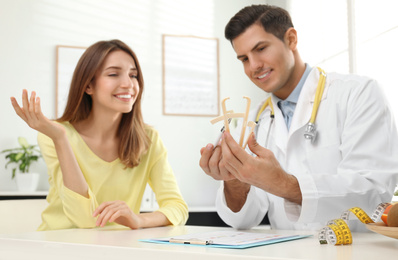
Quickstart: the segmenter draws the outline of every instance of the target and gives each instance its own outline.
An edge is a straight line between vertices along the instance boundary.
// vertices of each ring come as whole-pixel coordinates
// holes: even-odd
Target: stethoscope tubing
[[[308,123],[304,134],[304,138],[314,142],[316,135],[316,128],[315,121],[319,107],[322,97],[326,82],[326,75],[325,71],[318,67],[316,68],[320,71],[320,76],[315,96],[314,104],[310,120]],[[265,143],[265,148],[269,147],[268,146],[269,138],[271,130],[275,117],[274,109],[271,98],[270,96],[264,103],[259,110],[256,116],[256,126],[255,133],[257,138],[260,119],[261,115],[268,106],[270,107],[270,122]]]

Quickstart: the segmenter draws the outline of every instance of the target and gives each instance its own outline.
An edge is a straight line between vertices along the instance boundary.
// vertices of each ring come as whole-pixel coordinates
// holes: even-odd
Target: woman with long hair
[[[48,169],[50,188],[47,198],[49,205],[42,214],[43,221],[38,230],[47,230],[73,228],[88,228],[116,223],[133,229],[169,225],[184,225],[188,217],[187,206],[181,195],[172,170],[167,160],[167,152],[156,130],[144,123],[141,108],[141,100],[144,87],[143,76],[137,56],[126,44],[118,40],[98,42],[89,47],[80,58],[73,75],[66,107],[62,116],[53,122],[42,114],[39,98],[34,91],[28,96],[27,90],[23,90],[21,108],[13,96],[11,101],[16,113],[32,128],[38,131],[38,142]],[[140,213],[140,205],[147,182],[155,193],[159,209],[150,213]]]

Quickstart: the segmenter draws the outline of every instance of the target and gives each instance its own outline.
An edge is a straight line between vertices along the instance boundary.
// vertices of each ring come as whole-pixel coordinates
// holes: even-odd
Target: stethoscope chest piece
[[[316,128],[315,124],[311,123],[308,123],[306,127],[304,135],[305,139],[310,140],[312,142],[314,142],[316,138]]]
[[[314,143],[317,134],[316,131],[316,127],[315,122],[318,110],[323,94],[326,82],[326,74],[322,69],[318,67],[317,69],[319,70],[320,74],[318,84],[315,95],[313,108],[312,111],[310,120],[306,127],[304,135],[304,138],[311,141],[311,143]],[[272,104],[271,97],[269,97],[264,103],[259,110],[256,117],[256,123],[260,122],[259,121],[260,116],[267,106],[270,106],[271,110],[270,117],[271,117],[271,121],[268,132],[266,144],[268,144],[268,138],[270,131],[274,118],[274,109]]]

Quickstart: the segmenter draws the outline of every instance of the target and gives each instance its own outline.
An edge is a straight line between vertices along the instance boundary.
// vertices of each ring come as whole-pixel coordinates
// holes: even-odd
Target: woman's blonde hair
[[[91,96],[86,93],[86,89],[94,79],[96,73],[102,65],[106,57],[112,52],[117,50],[121,50],[127,53],[134,59],[137,70],[137,78],[140,90],[132,109],[129,113],[124,113],[117,131],[119,139],[118,155],[122,163],[131,168],[139,164],[141,156],[147,151],[150,144],[150,140],[146,132],[146,126],[143,120],[141,108],[141,100],[144,87],[143,77],[139,62],[136,55],[126,44],[119,40],[111,40],[109,41],[100,41],[90,46],[83,54],[79,60],[73,74],[67,102],[65,110],[62,116],[56,120],[59,122],[63,122],[67,121],[71,123],[78,122],[87,118],[91,112],[92,106],[92,101]]]

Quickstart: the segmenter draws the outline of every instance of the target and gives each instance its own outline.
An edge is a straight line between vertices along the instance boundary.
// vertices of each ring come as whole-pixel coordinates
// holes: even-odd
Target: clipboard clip
[[[171,238],[170,240],[169,238],[169,243],[187,244],[202,245],[209,245],[213,243],[213,241],[212,240],[208,240],[190,239],[179,239]]]

